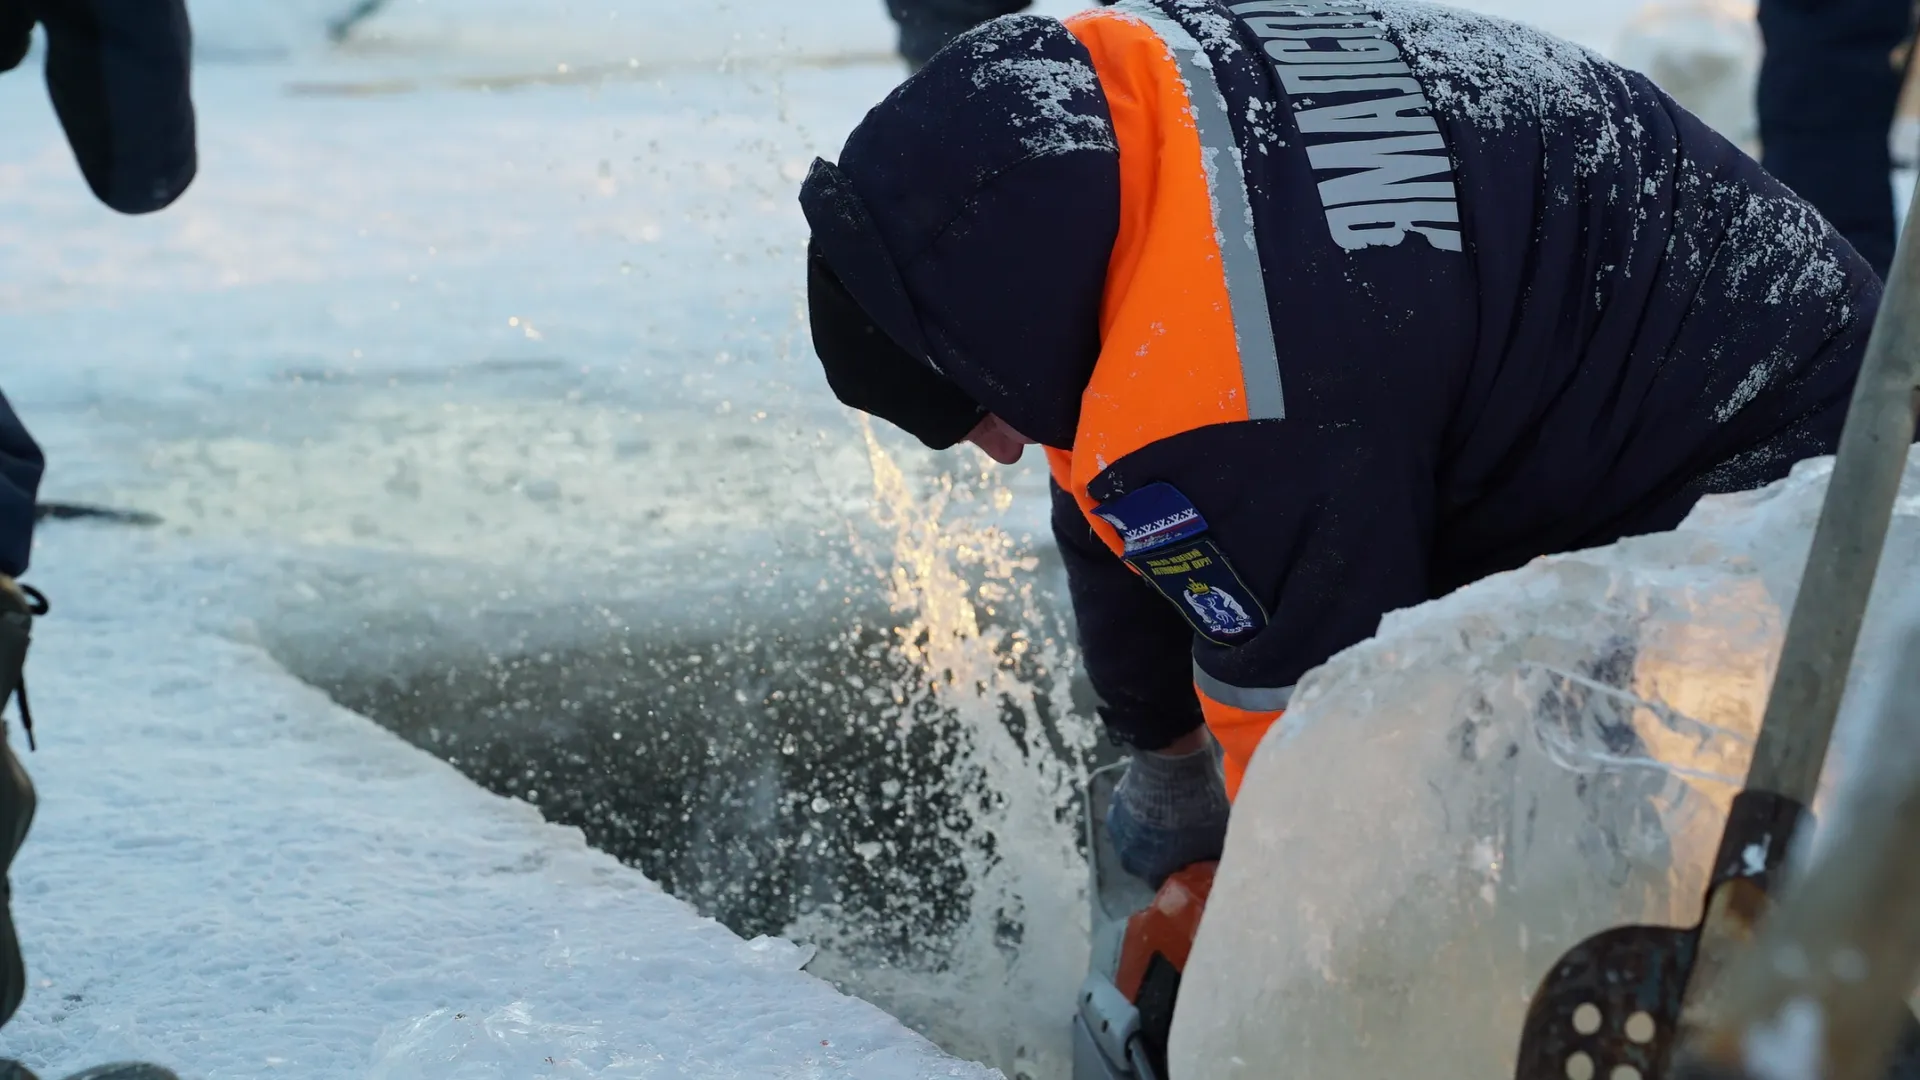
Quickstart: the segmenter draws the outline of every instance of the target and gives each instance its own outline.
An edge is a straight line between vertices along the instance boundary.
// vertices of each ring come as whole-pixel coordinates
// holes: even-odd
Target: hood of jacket
[[[896,350],[873,350],[867,366],[915,361],[979,406],[1046,446],[1071,448],[1086,385],[1100,350],[1099,320],[1120,205],[1118,150],[1107,105],[1087,50],[1059,21],[1034,15],[993,20],[958,38],[866,115],[850,136],[837,164],[818,162],[801,194],[817,258]],[[852,362],[842,355],[835,388],[844,401],[865,408],[843,391]],[[816,315],[816,341],[832,377],[836,366]],[[860,334],[828,335],[836,340],[859,340]]]

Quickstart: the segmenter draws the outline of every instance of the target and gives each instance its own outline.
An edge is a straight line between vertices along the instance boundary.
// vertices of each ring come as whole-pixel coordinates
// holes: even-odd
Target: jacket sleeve
[[[1100,702],[1099,713],[1112,738],[1143,750],[1161,749],[1200,726],[1204,721],[1192,684],[1192,631],[1175,610],[1150,586],[1144,583],[1096,537],[1073,499],[1057,485],[1052,485],[1054,533],[1064,562],[1085,666]]]
[[[1247,702],[1293,686],[1307,671],[1375,632],[1383,614],[1428,600],[1434,512],[1432,459],[1404,441],[1413,424],[1325,425],[1291,421],[1281,424],[1226,424],[1197,429],[1150,445],[1124,458],[1095,480],[1091,492],[1102,503],[1156,482],[1171,483],[1206,518],[1210,540],[1266,616],[1266,626],[1238,645],[1217,644],[1196,632],[1165,595],[1141,583],[1186,635],[1198,682],[1223,704],[1258,712],[1270,708],[1234,701],[1238,688]],[[1307,380],[1301,379],[1298,401],[1309,403]]]
[[[102,202],[121,213],[147,213],[168,206],[189,186],[197,168],[195,118],[190,96],[191,34],[184,0],[26,0],[48,35],[46,77],[52,100],[87,183]]]
[[[16,578],[27,569],[34,522],[35,495],[42,472],[43,460],[40,450],[16,416],[4,396],[0,393],[0,574]]]

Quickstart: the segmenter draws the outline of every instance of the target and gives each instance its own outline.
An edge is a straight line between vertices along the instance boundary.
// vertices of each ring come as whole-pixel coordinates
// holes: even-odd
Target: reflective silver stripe
[[[1193,667],[1193,678],[1196,685],[1205,696],[1220,704],[1250,712],[1281,712],[1288,707],[1294,687],[1272,688],[1250,688],[1231,685],[1207,674],[1195,660]]]
[[[1150,0],[1121,0],[1113,9],[1140,19],[1156,32],[1179,61],[1185,74],[1213,202],[1216,240],[1222,256],[1250,420],[1285,419],[1285,403],[1267,295],[1239,147],[1228,116],[1228,109],[1203,46],[1178,22],[1169,17]]]

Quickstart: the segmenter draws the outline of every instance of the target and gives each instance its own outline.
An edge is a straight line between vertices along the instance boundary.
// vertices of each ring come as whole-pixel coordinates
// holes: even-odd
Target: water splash
[[[1063,1079],[1070,1070],[1066,1020],[1087,962],[1085,863],[1078,845],[1076,803],[1094,743],[1093,726],[1068,708],[1068,676],[1075,659],[1062,626],[1035,594],[1036,562],[999,523],[1013,496],[990,470],[943,474],[917,484],[863,422],[873,481],[873,517],[892,549],[869,553],[898,622],[890,648],[916,673],[916,685],[894,688],[892,723],[927,723],[930,714],[912,707],[915,698],[934,707],[954,751],[949,768],[928,783],[960,798],[969,813],[946,824],[965,869],[965,912],[949,932],[932,934],[904,956],[862,947],[862,934],[823,911],[797,921],[790,933],[823,945],[812,970],[886,1008],[954,1053],[990,1062],[1014,1078]]]
[[[1077,661],[1044,556],[1008,525],[1017,513],[1005,474],[968,455],[946,455],[937,469],[906,467],[869,427],[859,439],[827,439],[792,455],[823,473],[820,485],[762,500],[745,480],[725,485],[728,510],[699,549],[617,546],[641,532],[631,495],[594,502],[625,513],[598,543],[620,554],[618,580],[574,579],[551,569],[587,561],[581,550],[552,550],[534,581],[447,567],[444,582],[419,561],[404,566],[408,589],[381,592],[359,588],[360,575],[295,569],[302,597],[260,619],[267,644],[290,670],[500,793],[530,802],[744,937],[781,933],[822,947],[810,970],[887,1009],[955,1053],[993,1063],[1012,1077],[1052,1080],[1068,1073],[1064,1023],[1086,963],[1083,865],[1075,805],[1094,741],[1091,721],[1069,705]],[[687,449],[687,462],[714,461],[734,431],[719,430]]]

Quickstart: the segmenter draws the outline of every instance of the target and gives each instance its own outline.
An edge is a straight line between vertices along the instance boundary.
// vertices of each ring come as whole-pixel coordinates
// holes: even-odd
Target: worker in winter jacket
[[[1639,75],[1518,24],[1401,0],[1126,0],[1065,20],[1007,17],[960,37],[865,117],[834,164],[817,161],[800,197],[813,232],[808,273],[814,342],[836,395],[940,448],[970,440],[1003,463],[1040,444],[1054,476],[1054,515],[1089,673],[1109,732],[1137,750],[1108,822],[1126,866],[1150,880],[1219,853],[1230,796],[1302,674],[1375,631],[1381,616],[1539,556],[1675,526],[1702,495],[1760,486],[1835,445],[1881,288],[1873,272],[1817,213]]]
[[[184,0],[0,0],[0,73],[18,66],[29,52],[36,24],[46,35],[45,77],[52,100],[84,178],[101,202],[124,214],[146,213],[168,206],[186,189],[196,172],[195,120],[190,97],[191,42]],[[39,596],[15,582],[28,565],[43,455],[4,396],[0,394],[0,710],[16,699],[23,722],[28,716],[23,672],[33,619],[46,610]],[[17,756],[0,736],[0,875],[5,874],[25,839],[35,810],[35,792]],[[0,876],[0,1024],[12,1016],[25,995],[25,969],[13,924],[5,878]],[[173,1073],[153,1065],[123,1064],[92,1069],[69,1080],[173,1080]],[[33,1080],[33,1074],[18,1062],[0,1061],[0,1079]]]

